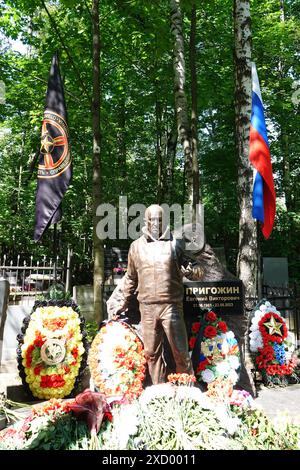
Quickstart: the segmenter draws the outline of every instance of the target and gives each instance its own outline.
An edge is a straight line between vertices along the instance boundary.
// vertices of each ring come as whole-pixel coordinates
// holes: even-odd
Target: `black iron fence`
[[[32,256],[26,259],[21,259],[20,254],[14,259],[9,259],[5,254],[0,260],[0,278],[9,280],[10,288],[9,302],[12,304],[36,299],[40,295],[45,294],[53,281],[56,280],[65,284],[67,290],[69,289],[70,269],[70,258],[69,253],[67,259],[60,259],[58,255],[56,260],[45,256],[41,259],[37,260]]]

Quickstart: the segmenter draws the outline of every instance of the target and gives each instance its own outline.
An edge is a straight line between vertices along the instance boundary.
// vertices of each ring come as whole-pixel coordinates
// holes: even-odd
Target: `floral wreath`
[[[30,315],[23,320],[22,334],[18,335],[17,339],[19,344],[17,350],[19,372],[27,392],[40,399],[63,398],[69,395],[77,387],[86,366],[86,361],[88,345],[84,328],[84,319],[80,316],[78,306],[72,301],[59,301],[51,300],[36,302]]]
[[[264,299],[255,307],[252,317],[249,338],[249,344],[250,350],[253,355],[257,369],[261,372],[263,381],[268,385],[288,385],[288,377],[292,377],[297,380],[294,371],[297,364],[297,360],[293,355],[294,348],[289,340],[289,332],[285,321],[276,307]]]
[[[238,343],[232,331],[228,331],[228,327],[226,323],[212,311],[204,315],[201,321],[193,323],[191,329],[191,337],[189,341],[189,347],[192,352],[192,356],[197,379],[206,383],[209,384],[220,378],[229,380],[233,385],[238,381],[240,365],[240,355]]]
[[[146,362],[144,354],[142,341],[131,327],[123,321],[110,321],[103,323],[91,346],[88,359],[91,375],[96,387],[108,397],[114,397],[125,398],[129,401],[141,394],[143,390],[143,383],[145,376],[145,366]]]

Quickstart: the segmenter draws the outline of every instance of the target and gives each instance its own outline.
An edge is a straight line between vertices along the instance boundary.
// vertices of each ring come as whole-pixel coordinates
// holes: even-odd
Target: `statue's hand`
[[[184,266],[181,266],[181,271],[184,276],[188,278],[193,272],[193,267],[191,262],[189,262],[187,266],[186,265],[186,269]]]
[[[115,311],[112,316],[113,321],[114,320],[118,320],[121,316],[125,316],[125,315],[128,310],[128,309],[123,306],[122,306],[115,310]]]
[[[183,266],[181,266],[181,271],[184,276],[191,280],[200,280],[203,278],[204,272],[201,266],[197,265],[193,266],[191,262],[189,262],[186,268]]]

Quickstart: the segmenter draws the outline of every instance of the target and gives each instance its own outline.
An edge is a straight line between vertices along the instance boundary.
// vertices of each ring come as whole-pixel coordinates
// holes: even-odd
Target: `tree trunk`
[[[291,190],[292,186],[291,184],[290,163],[289,140],[288,132],[286,128],[283,121],[280,126],[281,130],[282,155],[283,157],[282,161],[283,169],[283,186],[287,211],[293,210],[292,203]],[[283,56],[281,56],[282,50],[284,46],[281,44],[280,56],[278,62],[279,76],[279,80],[283,80],[286,78],[286,74],[284,70]],[[279,9],[280,7],[280,20],[283,24],[285,21],[284,0],[280,0]],[[282,111],[283,117],[285,114],[282,102]]]
[[[186,196],[187,203],[193,204],[193,167],[192,152],[191,131],[188,116],[188,107],[187,100],[184,88],[185,86],[185,69],[184,46],[184,41],[182,25],[182,15],[180,5],[180,0],[170,0],[171,14],[171,31],[174,37],[174,55],[173,59],[174,77],[175,109],[176,109],[178,136],[183,146],[185,166]]]
[[[119,179],[122,184],[120,192],[126,194],[127,180],[127,170],[126,147],[125,129],[126,123],[126,113],[125,96],[122,96],[120,103],[118,107],[118,130],[117,134],[118,152]],[[123,186],[123,191],[121,190]]]
[[[283,185],[286,205],[287,211],[291,211],[294,209],[292,201],[291,180],[290,164],[289,141],[288,135],[281,125],[282,155],[283,157],[282,161],[283,167]]]
[[[198,101],[197,92],[197,79],[196,56],[196,26],[197,22],[196,11],[196,5],[195,2],[192,6],[191,19],[190,42],[189,46],[190,58],[191,89],[191,128],[192,150],[192,162],[193,184],[193,220],[196,220],[196,206],[199,202],[200,194],[199,167],[198,158],[198,132],[197,128],[198,118],[198,110],[197,105]]]
[[[104,275],[104,256],[103,241],[98,238],[96,231],[97,224],[100,219],[96,214],[97,207],[101,204],[101,143],[100,120],[100,38],[99,15],[99,0],[93,0],[92,9],[93,45],[93,87],[92,110],[93,144],[93,184],[92,188],[93,200],[93,244],[94,266],[93,280],[94,286],[94,320],[99,323],[103,320],[103,297]]]
[[[166,148],[165,152],[166,156],[166,171],[164,188],[165,190],[165,202],[169,204],[173,204],[173,185],[174,165],[176,154],[178,136],[176,120],[175,120],[174,124],[171,130],[167,132],[166,144]]]
[[[255,297],[257,292],[257,233],[256,222],[252,216],[252,199],[253,171],[249,161],[249,142],[251,107],[251,40],[250,17],[250,4],[249,0],[235,0],[234,5],[234,22],[235,44],[234,58],[235,60],[235,115],[236,137],[236,149],[238,161],[238,193],[240,213],[239,226],[239,250],[237,264],[237,274],[244,284],[246,297]]]
[[[21,149],[20,157],[19,170],[18,184],[17,199],[17,211],[19,214],[20,208],[21,194],[22,186],[23,166],[23,159],[26,137],[26,128],[23,132],[22,136]]]
[[[162,155],[162,104],[158,98],[158,94],[156,94],[155,113],[156,111],[156,149],[157,171],[157,203],[160,204],[162,203],[163,183],[163,178]]]

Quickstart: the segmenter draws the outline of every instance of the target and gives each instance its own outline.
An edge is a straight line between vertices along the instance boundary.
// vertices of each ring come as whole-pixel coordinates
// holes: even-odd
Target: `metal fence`
[[[0,260],[0,277],[9,281],[10,285],[10,291],[9,300],[10,304],[16,304],[34,300],[40,295],[45,294],[56,276],[57,281],[66,284],[66,290],[67,290],[70,277],[70,256],[66,260],[60,259],[58,255],[56,261],[52,258],[48,258],[45,256],[40,260],[35,260],[32,255],[27,259],[21,259],[20,254],[14,259],[9,259],[5,254]]]

